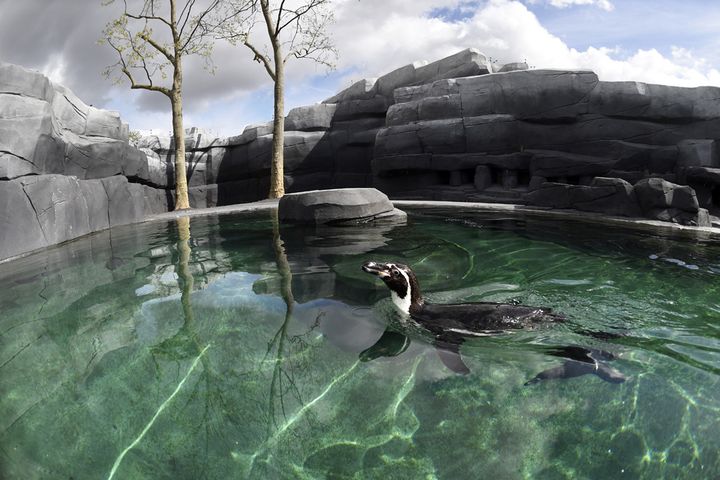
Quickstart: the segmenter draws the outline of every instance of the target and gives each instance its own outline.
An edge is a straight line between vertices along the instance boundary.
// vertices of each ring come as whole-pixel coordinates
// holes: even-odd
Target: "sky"
[[[720,1],[699,0],[563,0],[334,0],[332,4],[335,21],[328,31],[339,53],[334,71],[307,60],[290,61],[287,66],[286,109],[322,101],[361,78],[376,77],[414,61],[433,61],[468,47],[476,48],[499,64],[525,60],[532,68],[587,69],[595,71],[602,81],[629,80],[683,86],[720,85]],[[105,67],[117,61],[111,48],[97,44],[106,23],[121,14],[121,1],[103,7],[101,0],[0,0],[0,60],[43,72],[53,80],[68,87],[89,105],[118,111],[131,130],[169,131],[171,127],[169,100],[159,93],[130,90],[127,83],[116,84],[100,75]],[[246,48],[217,41],[214,52],[215,74],[207,73],[199,59],[187,58],[184,64],[184,127],[196,126],[225,137],[241,133],[246,125],[272,120],[272,84],[267,74]]]

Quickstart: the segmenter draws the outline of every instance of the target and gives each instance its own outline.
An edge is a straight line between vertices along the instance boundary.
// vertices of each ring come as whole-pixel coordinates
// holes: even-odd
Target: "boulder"
[[[40,148],[44,144],[55,143],[52,138],[53,129],[50,105],[46,101],[17,95],[0,94],[0,178],[10,179],[30,174],[40,174],[45,173],[46,165],[52,170],[57,171],[62,164],[62,154],[49,157],[47,155],[46,147]]]
[[[342,189],[320,190],[291,194],[287,194],[281,198],[278,208],[280,220],[287,222],[311,223],[322,224],[352,221],[362,221],[392,214],[394,207],[386,195],[374,188],[353,188],[351,189]]]
[[[394,90],[399,87],[411,85],[415,83],[415,78],[416,65],[421,66],[418,64],[409,64],[392,71],[378,78],[376,85],[378,94],[386,98],[392,99]]]
[[[378,95],[368,99],[358,99],[346,100],[337,104],[336,110],[334,116],[335,121],[349,120],[366,117],[383,117],[391,103],[386,97]]]
[[[635,183],[634,190],[643,212],[647,214],[656,210],[675,209],[693,213],[697,213],[699,206],[695,191],[689,186],[678,185],[659,178],[647,178]]]
[[[416,67],[414,73],[414,78],[412,83],[428,83],[436,80],[448,78],[455,78],[487,74],[493,71],[486,56],[476,49],[472,48],[468,48],[457,53],[423,66]]]
[[[449,78],[418,86],[404,87],[396,89],[394,93],[394,97],[395,103],[402,103],[416,101],[425,98],[459,94],[460,90],[456,79]]]
[[[701,227],[711,227],[712,225],[711,219],[707,210],[705,209],[700,209],[696,212],[690,212],[674,208],[654,208],[644,212],[645,217],[655,220],[666,222],[676,223],[681,225]]]
[[[55,84],[54,87],[56,92],[53,98],[52,107],[56,120],[61,129],[70,131],[77,135],[81,135],[85,134],[88,114],[90,107],[83,102],[70,90],[63,86]]]
[[[628,183],[618,179],[598,178],[590,186],[580,185],[572,185],[549,182],[545,182],[536,189],[527,194],[526,198],[529,204],[546,207],[570,209],[633,217],[638,216],[640,212],[634,195],[632,186]]]
[[[424,153],[422,143],[421,145],[418,132],[421,127],[416,123],[412,124],[390,127],[380,130],[377,135],[375,146],[375,157],[389,156],[399,154],[417,154]]]
[[[285,120],[285,131],[306,131],[329,130],[331,127],[334,114],[337,106],[333,104],[316,104],[314,105],[299,107],[290,110]]]
[[[530,71],[516,71],[492,75],[456,79],[461,99],[463,114],[467,116],[477,116],[497,114],[508,114],[520,119],[548,119],[571,118],[588,113],[588,96],[598,83],[598,77],[592,72],[585,72],[546,70],[534,70]]]
[[[31,98],[48,102],[52,101],[55,92],[51,83],[46,76],[38,72],[32,71],[17,65],[2,63],[0,61],[0,94],[8,94]]]
[[[110,138],[120,140],[127,142],[127,135],[120,119],[119,113],[112,111],[98,109],[94,107],[89,107],[87,115],[86,124],[85,135],[90,136],[96,136]]]
[[[124,175],[146,181],[150,181],[147,158],[144,153],[122,141],[96,137],[78,136],[69,133],[66,138],[70,139],[66,151],[64,174],[76,176],[81,179],[97,179],[117,175]]]
[[[505,64],[496,71],[499,73],[509,72],[516,71],[524,71],[529,69],[527,62],[513,62]]]
[[[720,168],[696,167],[687,167],[685,174],[688,182],[714,186],[720,186]]]
[[[321,103],[330,104],[334,104],[350,100],[367,99],[376,95],[376,85],[377,79],[372,78],[370,79],[363,79],[354,83],[348,88],[325,100]]]
[[[154,186],[162,188],[166,188],[174,186],[174,170],[173,165],[168,163],[166,159],[161,159],[159,155],[151,149],[144,148],[139,150],[145,154],[146,159],[147,175],[146,179],[148,183]]]
[[[389,107],[386,116],[386,122],[387,126],[394,126],[407,124],[417,122],[419,118],[418,108],[419,110],[419,101],[413,101],[411,102],[397,103]]]
[[[600,82],[590,95],[590,106],[593,111],[604,115],[616,117],[637,118],[662,122],[671,121],[685,121],[689,119],[702,120],[711,120],[720,117],[720,106],[716,99],[720,97],[720,89],[713,87],[689,88],[649,84],[638,82]]]

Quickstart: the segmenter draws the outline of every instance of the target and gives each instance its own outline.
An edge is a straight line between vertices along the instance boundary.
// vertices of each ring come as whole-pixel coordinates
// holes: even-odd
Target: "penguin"
[[[495,335],[517,329],[530,330],[546,328],[566,320],[563,315],[553,312],[551,308],[489,302],[446,304],[432,304],[423,299],[417,277],[409,266],[401,263],[381,263],[369,261],[362,264],[362,270],[381,279],[390,290],[392,302],[400,313],[402,322],[409,321],[427,331],[434,337],[433,343],[443,364],[455,373],[466,374],[471,372],[460,356],[459,349],[466,339]],[[574,346],[551,350],[548,354],[566,359],[563,365],[542,372],[525,384],[531,385],[543,380],[574,377],[586,374],[594,374],[609,382],[620,383],[626,379],[622,374],[601,362],[614,359],[613,355],[605,351]],[[376,345],[361,354],[361,359],[368,360],[376,357],[387,351],[386,343],[392,338],[394,345],[401,344],[395,335],[389,333],[378,341],[384,345]]]

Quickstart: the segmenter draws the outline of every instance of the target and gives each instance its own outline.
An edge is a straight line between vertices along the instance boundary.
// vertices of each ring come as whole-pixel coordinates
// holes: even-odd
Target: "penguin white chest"
[[[393,303],[398,310],[405,314],[409,315],[410,311],[412,295],[412,287],[408,276],[405,272],[401,270],[400,272],[404,278],[406,287],[405,295],[401,297],[398,293],[391,289],[391,298]]]
[[[409,294],[407,294],[402,299],[396,292],[391,292],[391,298],[393,303],[398,310],[405,314],[409,314],[410,312],[411,298]]]

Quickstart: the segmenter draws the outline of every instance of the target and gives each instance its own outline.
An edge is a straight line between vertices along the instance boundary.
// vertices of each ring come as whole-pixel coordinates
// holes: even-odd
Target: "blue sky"
[[[709,0],[686,0],[682,2],[665,0],[656,1],[622,0],[614,0],[612,11],[605,11],[595,6],[577,6],[570,8],[557,8],[546,4],[527,5],[546,28],[574,48],[584,50],[591,46],[619,46],[627,52],[633,52],[639,49],[656,49],[665,54],[670,55],[672,46],[680,46],[691,50],[701,56],[707,57],[712,56],[717,60],[719,56],[720,38],[717,31],[720,20],[720,3]]]
[[[682,1],[595,0],[334,0],[335,26],[330,30],[339,51],[336,70],[330,73],[309,62],[294,62],[288,65],[286,109],[323,100],[362,77],[374,77],[417,60],[432,61],[468,47],[475,47],[502,63],[525,60],[536,68],[592,69],[605,81],[631,80],[687,86],[720,85],[720,2],[693,0]],[[99,75],[104,66],[114,62],[112,51],[96,44],[104,24],[117,15],[119,6],[100,7],[100,0],[71,0],[49,3],[45,0],[0,0],[0,60],[43,71],[76,92],[88,104],[119,111],[132,130],[170,129],[169,103],[160,94],[132,91],[125,85],[116,86]],[[199,126],[226,136],[240,133],[245,125],[270,121],[272,113],[272,87],[266,74],[243,48],[218,43],[215,50],[216,75],[211,76],[192,60],[185,63],[185,126]]]

